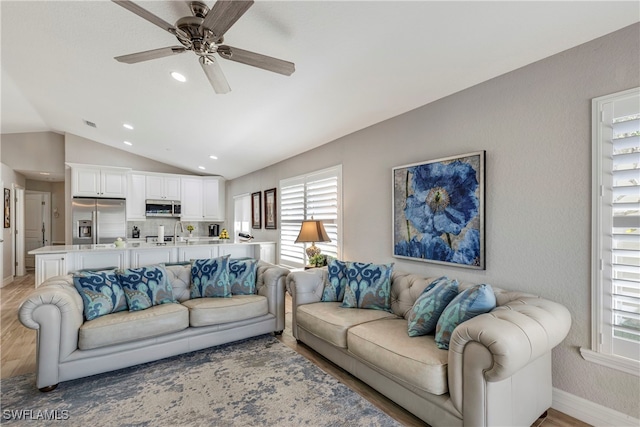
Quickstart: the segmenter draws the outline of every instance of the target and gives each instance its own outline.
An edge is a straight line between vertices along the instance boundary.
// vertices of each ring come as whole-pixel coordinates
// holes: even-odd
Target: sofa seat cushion
[[[230,298],[201,298],[188,300],[183,303],[189,310],[190,326],[195,327],[215,325],[244,320],[268,314],[268,301],[266,297],[259,295],[235,295]]]
[[[118,312],[85,322],[80,328],[78,346],[81,350],[85,350],[158,336],[186,329],[189,325],[189,312],[187,308],[178,303],[171,303],[153,306],[147,310]]]
[[[296,316],[297,325],[316,336],[338,347],[343,348],[347,348],[347,330],[356,325],[381,319],[389,318],[393,319],[397,317],[393,314],[385,311],[353,308],[342,308],[340,302],[318,302],[320,303],[305,304],[297,307]],[[404,333],[406,336],[406,328]]]
[[[418,389],[436,395],[440,395],[448,392],[447,368],[448,364],[448,351],[437,348],[433,335],[409,337],[407,333],[407,321],[403,319],[385,319],[359,325],[349,329],[347,339],[348,351],[360,359],[365,361],[391,376],[412,385]]]

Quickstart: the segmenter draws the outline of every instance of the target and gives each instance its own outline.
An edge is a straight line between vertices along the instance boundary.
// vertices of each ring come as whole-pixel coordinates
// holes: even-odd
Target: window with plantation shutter
[[[315,246],[320,247],[322,254],[338,258],[340,252],[341,198],[341,165],[331,168],[280,181],[280,264],[292,267],[302,267],[308,263],[305,251],[306,245],[294,243],[299,233],[303,220],[311,218],[322,221],[331,242],[317,242]]]
[[[640,375],[640,87],[632,90],[593,99],[593,189],[592,280],[593,330],[591,351],[581,350],[586,359]]]

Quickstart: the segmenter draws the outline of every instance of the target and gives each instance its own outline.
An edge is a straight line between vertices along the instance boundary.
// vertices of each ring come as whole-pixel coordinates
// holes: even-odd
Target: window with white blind
[[[241,194],[243,195],[234,196],[234,226],[233,235],[237,237],[240,232],[248,234],[251,234],[251,201],[250,194]]]
[[[632,373],[640,376],[640,87],[620,93],[593,99],[593,189],[592,280],[593,330],[591,351],[581,350],[584,358]]]
[[[308,263],[305,252],[306,244],[294,244],[299,233],[303,220],[311,218],[322,221],[331,242],[317,242],[316,246],[321,249],[322,254],[334,257],[339,257],[341,245],[341,176],[342,169],[340,165],[331,168],[280,181],[280,264],[291,267],[302,267]]]

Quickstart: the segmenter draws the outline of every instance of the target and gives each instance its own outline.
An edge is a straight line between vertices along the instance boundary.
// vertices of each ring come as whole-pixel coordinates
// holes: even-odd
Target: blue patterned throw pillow
[[[373,309],[390,311],[390,282],[393,264],[380,265],[365,263],[354,262],[348,263],[347,276],[347,284],[345,291],[342,307],[353,308]]]
[[[440,316],[447,306],[458,294],[458,282],[455,280],[450,280],[446,277],[442,277],[433,281],[421,294],[416,300],[407,317],[408,323],[408,335],[412,337],[431,334],[435,329]]]
[[[229,276],[229,261],[230,255],[225,256],[212,259],[202,259],[192,260],[191,277],[191,298],[216,297],[232,297]]]
[[[131,268],[118,271],[119,280],[126,296],[129,311],[137,311],[147,309],[153,306],[168,303],[172,303],[176,302],[173,296],[173,289],[167,277],[167,273],[163,265],[153,265],[137,268]]]
[[[325,286],[321,299],[324,302],[343,302],[345,291],[348,282],[347,275],[348,266],[346,262],[340,261],[336,259],[332,259],[328,265],[328,279],[329,283]]]
[[[73,277],[74,286],[82,297],[84,309],[84,316],[86,320],[91,320],[104,315],[121,311],[128,309],[124,292],[119,283],[115,269],[112,270],[76,272]]]
[[[256,286],[257,260],[250,258],[244,259],[231,259],[229,263],[229,281],[231,285],[231,291],[232,295],[252,295],[256,293]]]
[[[495,295],[491,286],[486,284],[482,284],[471,287],[460,293],[449,303],[438,320],[436,328],[435,340],[439,349],[448,349],[450,340],[453,332],[456,327],[463,322],[481,314],[486,313],[492,310],[496,307],[496,300]]]

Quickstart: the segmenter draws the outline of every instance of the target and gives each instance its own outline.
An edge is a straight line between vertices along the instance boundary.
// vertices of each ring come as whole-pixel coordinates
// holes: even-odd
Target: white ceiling
[[[0,1],[2,49],[1,133],[45,131],[67,132],[200,174],[219,174],[230,180],[510,71],[640,21],[640,4],[636,1],[543,2],[423,1],[257,1],[224,36],[226,44],[295,62],[297,71],[289,77],[226,60],[219,60],[233,92],[223,95],[214,94],[193,52],[131,65],[116,62],[114,56],[179,44],[175,37],[110,1]],[[186,1],[138,1],[141,6],[171,23],[190,12]],[[169,72],[175,70],[187,75],[188,81],[181,84],[170,78]],[[132,132],[122,127],[123,122],[136,126]],[[86,126],[84,119],[97,124],[97,129]],[[133,147],[124,146],[124,139],[133,142]],[[219,160],[207,158],[213,153]]]

